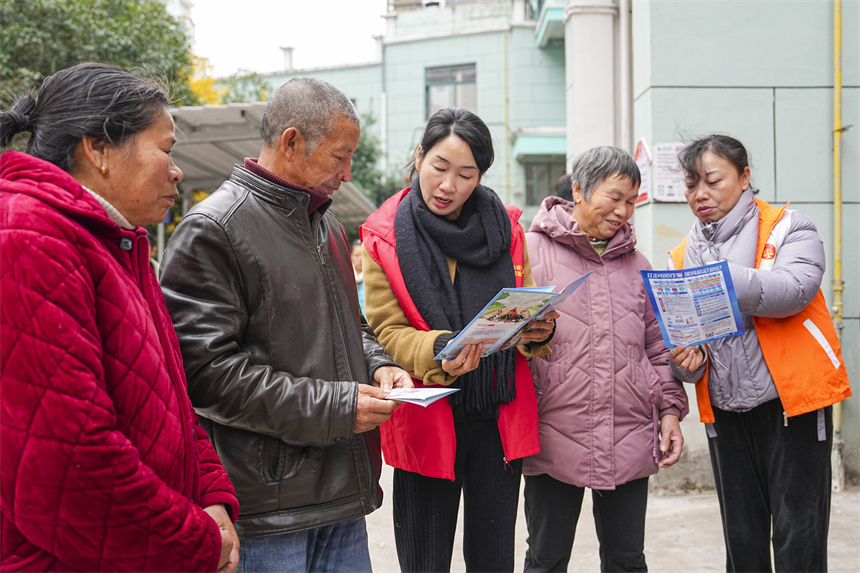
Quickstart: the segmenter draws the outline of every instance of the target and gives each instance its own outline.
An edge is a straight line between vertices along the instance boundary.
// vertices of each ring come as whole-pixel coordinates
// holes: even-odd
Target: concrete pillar
[[[616,32],[619,7],[617,0],[567,0],[565,7],[564,19],[565,31],[567,139],[567,165],[569,170],[571,161],[577,154],[589,148],[600,145],[618,145],[619,127],[617,113]]]

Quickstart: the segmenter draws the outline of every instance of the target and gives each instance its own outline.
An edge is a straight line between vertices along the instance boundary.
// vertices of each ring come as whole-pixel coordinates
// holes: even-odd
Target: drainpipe
[[[841,339],[843,324],[842,318],[843,312],[842,294],[843,290],[842,271],[842,198],[841,165],[841,142],[843,129],[841,116],[842,102],[842,60],[841,56],[842,32],[842,13],[841,0],[834,0],[834,19],[833,23],[834,100],[833,148],[834,186],[834,265],[833,288],[833,319],[837,335]],[[837,492],[844,490],[844,468],[842,454],[844,443],[841,437],[842,403],[840,402],[833,405],[833,447],[831,456],[832,474],[832,491]]]
[[[382,173],[382,182],[386,183],[388,174],[388,142],[387,101],[386,68],[385,52],[386,52],[385,36],[381,35],[377,37],[378,58],[380,63],[382,88],[380,98],[380,143],[381,155],[380,166]]]

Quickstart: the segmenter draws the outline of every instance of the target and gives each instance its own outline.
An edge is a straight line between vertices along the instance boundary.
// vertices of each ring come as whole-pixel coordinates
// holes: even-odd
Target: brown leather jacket
[[[308,217],[308,194],[270,182],[237,165],[230,179],[183,218],[172,235],[162,267],[162,287],[180,341],[191,400],[237,490],[242,510],[235,526],[241,538],[259,537],[317,527],[366,515],[381,506],[381,491],[378,485],[381,460],[378,430],[357,435],[352,434],[360,383],[368,383],[376,367],[393,364],[361,316],[345,230],[325,205]]]

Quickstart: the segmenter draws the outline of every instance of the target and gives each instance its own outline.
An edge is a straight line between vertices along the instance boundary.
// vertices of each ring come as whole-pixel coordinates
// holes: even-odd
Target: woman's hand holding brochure
[[[704,352],[701,346],[696,345],[694,346],[679,346],[670,349],[670,355],[677,366],[689,372],[695,372],[701,366],[704,361]]]

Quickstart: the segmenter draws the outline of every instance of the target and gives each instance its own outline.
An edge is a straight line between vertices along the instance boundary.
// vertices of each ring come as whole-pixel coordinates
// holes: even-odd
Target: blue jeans
[[[292,533],[260,538],[242,539],[240,543],[240,553],[237,573],[265,573],[348,572],[363,573],[372,571],[368,545],[365,517],[335,524]]]

